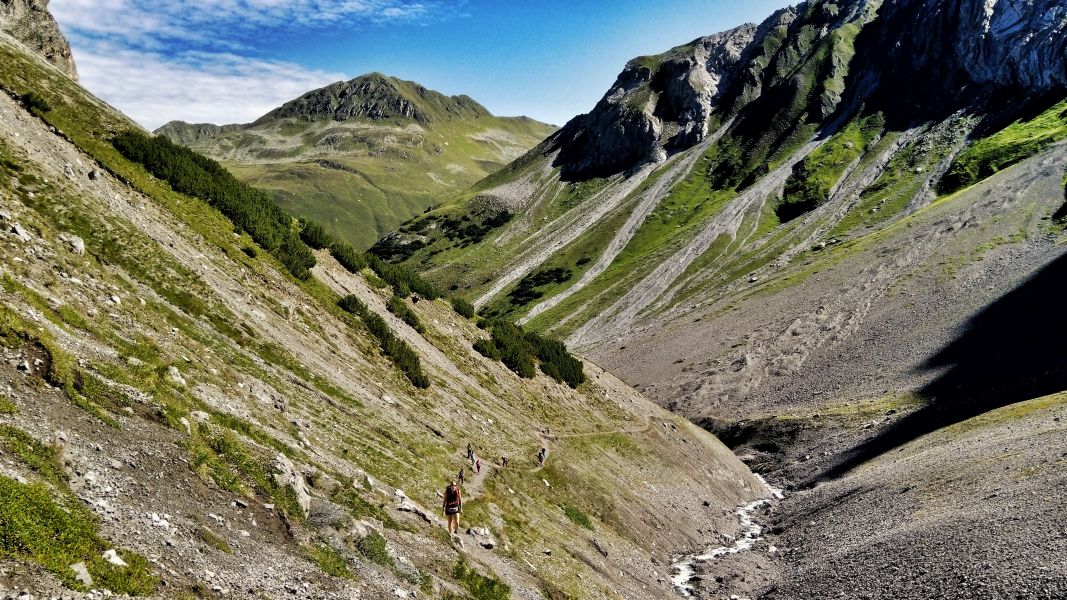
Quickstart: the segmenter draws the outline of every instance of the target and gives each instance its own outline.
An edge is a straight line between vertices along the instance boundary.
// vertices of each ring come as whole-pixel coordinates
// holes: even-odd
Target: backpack
[[[460,495],[458,486],[450,485],[446,488],[446,495],[445,503],[447,508],[458,508],[460,504]]]

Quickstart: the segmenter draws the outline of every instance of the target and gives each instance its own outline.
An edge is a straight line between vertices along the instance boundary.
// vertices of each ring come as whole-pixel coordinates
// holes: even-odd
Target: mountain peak
[[[410,120],[423,123],[461,118],[476,118],[492,116],[488,110],[468,96],[447,96],[415,82],[403,80],[377,72],[373,72],[347,81],[340,81],[307,93],[270,112],[257,122],[276,119],[297,117],[309,120],[331,120],[342,121],[354,118],[363,118],[373,120]]]

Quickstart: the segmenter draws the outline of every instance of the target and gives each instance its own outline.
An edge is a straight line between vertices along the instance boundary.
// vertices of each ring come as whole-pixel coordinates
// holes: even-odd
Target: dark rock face
[[[549,150],[560,150],[555,164],[562,168],[564,179],[586,178],[619,172],[647,160],[659,160],[665,157],[662,144],[674,149],[686,148],[704,139],[707,134],[709,117],[725,89],[731,84],[743,50],[752,40],[756,30],[753,25],[746,25],[726,32],[703,38],[659,56],[638,58],[629,63],[608,92],[590,113],[576,117],[551,139]]]
[[[63,35],[48,9],[48,0],[0,0],[0,30],[8,33],[66,73],[73,79],[79,79],[69,44]]]
[[[751,138],[800,119],[825,125],[836,115],[865,108],[885,111],[887,119],[907,120],[959,110],[994,97],[1030,96],[1067,91],[1067,5],[1061,0],[888,0],[877,7],[863,0],[847,0],[835,2],[815,1],[777,12],[758,26],[748,25],[698,40],[659,56],[631,60],[606,95],[589,114],[576,117],[552,138],[548,151],[559,151],[555,162],[565,179],[580,179],[622,172],[648,160],[662,160],[666,154],[691,147],[706,138],[709,128],[736,115],[734,129]],[[847,40],[854,40],[854,55]]]
[[[491,115],[487,110],[468,96],[446,96],[415,83],[398,80],[375,73],[344,82],[338,82],[306,94],[265,115],[258,122],[282,118],[304,118],[310,120],[321,120],[330,119],[342,121],[352,118],[364,118],[376,120],[402,119],[424,123],[461,117],[487,117]]]

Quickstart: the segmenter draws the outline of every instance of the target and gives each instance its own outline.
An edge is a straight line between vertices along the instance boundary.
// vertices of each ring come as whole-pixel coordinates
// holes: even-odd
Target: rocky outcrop
[[[178,143],[189,146],[193,146],[204,140],[211,140],[221,134],[233,131],[238,131],[244,128],[244,125],[235,124],[219,125],[204,123],[193,124],[182,121],[170,121],[155,131],[156,135],[163,135]]]
[[[311,92],[289,102],[261,118],[257,123],[281,118],[302,118],[314,121],[330,119],[337,121],[342,121],[353,118],[365,118],[375,120],[412,120],[423,123],[454,118],[475,118],[492,116],[487,110],[468,96],[446,96],[413,82],[403,81],[377,73],[373,73],[344,82],[338,82]]]
[[[700,39],[657,56],[641,57],[630,61],[609,91],[590,113],[576,117],[552,138],[550,149],[560,151],[555,165],[562,167],[564,179],[603,175],[626,169],[646,160],[663,160],[666,150],[690,147],[704,139],[708,132],[710,117],[723,93],[734,79],[743,50],[754,40],[756,26],[744,25],[729,31]]]
[[[979,98],[1058,93],[1067,88],[1067,6],[1060,0],[907,0],[883,3],[864,0],[840,2],[815,1],[777,12],[758,26],[749,24],[692,42],[661,55],[634,59],[627,65],[609,91],[590,113],[575,118],[555,135],[546,150],[557,152],[555,163],[564,179],[582,179],[621,172],[700,143],[715,124],[735,115],[741,136],[753,138],[779,126],[790,128],[802,120],[827,127],[838,113],[852,113],[864,104],[899,122],[927,118],[933,113],[944,115],[971,105]],[[749,140],[753,144],[776,143],[781,140]]]
[[[7,33],[54,64],[74,79],[79,79],[69,44],[48,9],[48,0],[0,0],[0,31]]]

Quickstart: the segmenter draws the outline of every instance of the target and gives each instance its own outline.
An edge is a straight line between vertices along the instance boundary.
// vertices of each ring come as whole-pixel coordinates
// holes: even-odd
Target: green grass
[[[508,600],[511,596],[511,588],[494,576],[486,576],[479,573],[468,565],[464,559],[460,559],[454,567],[452,572],[453,578],[465,588],[474,600]]]
[[[587,515],[578,508],[571,505],[564,505],[562,509],[567,518],[577,525],[591,531],[596,531],[591,521]]]
[[[233,554],[233,550],[226,541],[222,537],[203,527],[198,527],[196,530],[196,535],[203,541],[210,546],[221,552],[228,554]]]
[[[54,574],[69,587],[81,589],[69,567],[76,562],[84,562],[97,587],[105,587],[113,592],[143,595],[152,593],[158,583],[146,558],[121,549],[119,553],[128,564],[127,568],[112,565],[100,555],[113,546],[99,536],[97,518],[70,492],[57,449],[46,445],[19,429],[0,425],[0,445],[42,479],[42,483],[24,484],[0,475],[0,555],[38,563]]]
[[[848,166],[866,151],[869,143],[881,133],[884,123],[879,114],[859,121],[853,121],[794,166],[792,173],[786,182],[781,203],[775,208],[779,221],[786,222],[816,208],[828,200],[831,190],[841,177]]]
[[[348,563],[343,554],[326,544],[319,543],[310,545],[305,548],[305,553],[308,558],[317,565],[324,573],[338,578],[353,579]]]
[[[973,143],[956,156],[948,171],[938,184],[939,193],[948,194],[973,184],[1005,168],[1039,152],[1053,143],[1067,137],[1067,100],[1062,100],[1034,117],[1025,120],[1020,119],[997,132]]]
[[[555,128],[525,119],[493,117],[436,122],[417,133],[403,133],[398,127],[408,123],[363,121],[345,123],[323,122],[308,123],[303,130],[294,129],[290,120],[263,123],[246,130],[225,133],[214,139],[202,139],[193,148],[220,160],[243,181],[270,192],[277,202],[290,213],[320,222],[329,232],[359,248],[367,248],[385,234],[449,196],[461,192],[548,136]],[[254,156],[247,161],[232,159],[225,148],[232,144],[256,152],[255,147],[267,140],[266,150],[291,143],[294,137],[303,142],[293,158],[273,155]],[[503,155],[496,144],[476,139],[491,130],[503,132],[517,143]],[[322,150],[321,144],[335,144],[340,139],[344,145],[327,164],[302,156]]]
[[[371,562],[387,568],[391,568],[395,566],[395,562],[388,550],[387,543],[384,537],[377,533],[372,531],[357,542],[357,548],[361,555]]]

